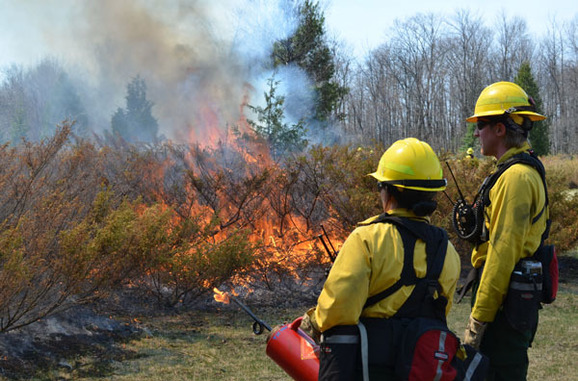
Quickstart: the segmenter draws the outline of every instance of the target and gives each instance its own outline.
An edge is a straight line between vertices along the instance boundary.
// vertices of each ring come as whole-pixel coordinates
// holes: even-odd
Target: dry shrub
[[[313,147],[305,153],[274,162],[258,142],[248,146],[236,141],[211,148],[165,144],[151,147],[118,144],[113,147],[73,140],[70,135],[70,124],[65,123],[52,138],[36,144],[25,142],[16,146],[5,145],[0,148],[0,263],[0,329],[6,331],[29,323],[71,305],[87,301],[125,283],[152,290],[164,305],[190,304],[216,286],[227,283],[289,293],[318,288],[329,260],[318,238],[324,225],[336,250],[358,222],[382,211],[374,179],[366,175],[374,171],[384,148],[358,148],[347,146]],[[576,160],[568,157],[546,157],[544,161],[548,176],[552,225],[551,239],[562,252],[576,245],[578,199],[570,188],[578,179]],[[455,159],[444,153],[441,161],[449,163],[464,196],[471,201],[483,179],[492,169],[492,160],[469,161]],[[464,265],[468,264],[471,245],[456,238],[451,220],[452,200],[458,199],[458,190],[445,167],[449,184],[445,195],[438,195],[439,206],[431,221],[445,228],[462,256]]]
[[[165,164],[152,149],[140,147],[99,147],[84,141],[74,141],[70,134],[70,124],[65,123],[54,136],[39,143],[23,142],[17,146],[0,146],[0,156],[4,164],[0,171],[0,330],[5,331],[29,324],[50,314],[104,294],[110,289],[130,281],[134,284],[149,284],[153,275],[167,283],[161,287],[173,289],[173,300],[198,295],[201,287],[206,291],[209,286],[221,282],[250,261],[252,249],[246,238],[246,231],[233,223],[240,208],[234,209],[235,204],[227,205],[223,210],[233,207],[232,215],[207,214],[205,208],[195,209],[198,203],[188,202],[189,214],[184,217],[165,203],[157,202],[163,188],[152,190],[147,178],[162,180]],[[160,278],[164,272],[178,279],[178,283],[169,277]],[[225,232],[223,218],[227,218],[229,229]]]
[[[59,309],[64,308],[74,299],[78,280],[67,277],[68,268],[60,253],[59,235],[73,226],[88,213],[92,200],[99,187],[94,173],[98,165],[97,156],[82,142],[67,147],[71,124],[65,122],[52,138],[44,140],[37,144],[26,142],[16,146],[5,145],[0,152],[3,165],[0,171],[0,242],[0,286],[2,293],[0,300],[0,330],[4,331],[28,324]]]
[[[542,158],[546,171],[549,190],[550,217],[552,221],[549,242],[555,243],[559,253],[575,249],[578,242],[578,193],[575,188],[578,183],[578,158],[566,155],[557,155]]]
[[[307,216],[316,216],[309,223],[317,227],[322,223],[327,225],[341,238],[345,237],[356,224],[372,215],[379,213],[381,208],[377,191],[375,180],[366,175],[374,171],[383,151],[379,147],[371,148],[356,148],[349,146],[335,146],[329,147],[315,146],[304,156],[299,158],[297,162],[302,184],[294,198],[306,205],[309,200],[305,197],[309,192],[309,199],[314,200],[313,204],[319,211],[315,214],[309,212]]]

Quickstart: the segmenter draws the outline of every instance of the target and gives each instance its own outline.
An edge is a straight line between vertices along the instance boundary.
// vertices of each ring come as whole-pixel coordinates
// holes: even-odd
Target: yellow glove
[[[487,327],[487,323],[479,321],[474,318],[470,315],[468,323],[465,332],[464,344],[467,344],[473,347],[477,350],[479,350],[483,335]]]
[[[311,308],[304,314],[299,328],[309,335],[315,342],[319,344],[320,340],[321,333],[316,326],[312,319],[313,313],[314,315],[315,308]]]

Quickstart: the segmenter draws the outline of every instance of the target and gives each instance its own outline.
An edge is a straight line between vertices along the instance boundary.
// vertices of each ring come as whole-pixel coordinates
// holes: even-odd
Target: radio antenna
[[[445,194],[452,206],[456,204],[455,203],[452,199],[448,194],[446,190],[444,190],[443,193]]]
[[[463,195],[456,179],[450,166],[448,162],[447,161],[445,162],[453,179],[459,194],[461,200],[465,200],[464,196]]]

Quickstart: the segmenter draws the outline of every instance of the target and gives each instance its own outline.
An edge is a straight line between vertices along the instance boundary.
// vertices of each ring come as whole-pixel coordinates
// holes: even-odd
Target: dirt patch
[[[70,371],[74,369],[81,373],[106,375],[112,363],[136,357],[138,355],[122,348],[121,343],[142,337],[144,331],[135,325],[99,315],[96,311],[88,307],[78,307],[50,317],[20,329],[0,334],[0,376],[9,379],[22,379],[31,377],[44,370],[61,368]],[[85,355],[89,355],[94,359],[88,369],[77,369],[84,365],[79,362],[72,362],[66,359],[80,358]]]

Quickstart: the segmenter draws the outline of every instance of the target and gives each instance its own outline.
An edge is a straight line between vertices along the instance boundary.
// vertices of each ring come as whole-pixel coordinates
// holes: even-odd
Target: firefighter
[[[468,168],[477,168],[479,163],[478,158],[475,157],[473,148],[469,147],[466,152],[466,154],[462,162],[463,162],[465,167]]]
[[[447,187],[438,157],[427,143],[414,138],[408,138],[394,142],[381,158],[377,170],[369,175],[377,180],[384,215],[373,217],[359,224],[344,243],[327,278],[315,308],[310,309],[304,316],[301,328],[321,342],[319,380],[344,380],[361,379],[361,370],[355,353],[343,353],[340,349],[348,345],[339,345],[335,347],[324,346],[324,340],[329,342],[329,338],[344,332],[357,332],[357,325],[361,320],[368,319],[372,322],[401,321],[393,318],[412,293],[413,285],[403,286],[391,295],[372,305],[366,306],[367,299],[393,286],[401,277],[404,266],[404,243],[400,227],[392,223],[378,223],[381,217],[392,216],[419,222],[438,231],[443,231],[429,224],[429,217],[437,207],[435,195]],[[446,238],[439,246],[446,256],[438,280],[440,287],[435,297],[444,301],[441,313],[444,320],[451,307],[460,271],[460,259],[454,247]],[[380,341],[375,348],[370,345],[369,356],[382,354],[383,362],[375,366],[369,361],[371,379],[390,380],[398,379],[394,373],[393,364],[387,357],[393,358],[398,348],[391,336]],[[426,270],[426,248],[429,243],[417,238],[412,253],[414,257],[412,273],[422,278]],[[377,337],[368,327],[368,337]],[[386,326],[382,331],[395,328]],[[356,346],[349,346],[355,351]]]
[[[525,380],[529,363],[527,352],[536,331],[538,308],[531,307],[521,313],[532,321],[531,328],[520,329],[517,321],[510,321],[505,302],[510,286],[510,279],[516,265],[521,259],[532,256],[542,242],[542,235],[547,229],[549,217],[545,184],[545,175],[537,170],[542,165],[532,153],[527,134],[532,128],[533,122],[542,120],[546,117],[537,113],[534,102],[519,85],[509,82],[497,82],[486,87],[481,93],[475,106],[475,113],[465,120],[476,124],[474,135],[480,142],[482,155],[497,158],[497,170],[507,164],[512,165],[501,173],[491,188],[486,190],[487,199],[484,203],[482,232],[471,254],[471,260],[477,274],[472,287],[472,308],[465,334],[465,343],[477,348],[490,359],[490,380]],[[535,167],[526,163],[513,163],[513,158],[534,156],[533,161],[538,163]]]

